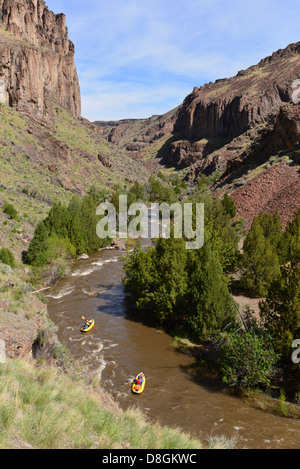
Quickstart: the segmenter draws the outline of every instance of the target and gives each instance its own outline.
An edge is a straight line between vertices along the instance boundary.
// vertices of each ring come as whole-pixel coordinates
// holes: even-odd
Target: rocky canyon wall
[[[242,134],[252,126],[266,121],[272,115],[277,115],[282,104],[290,102],[293,91],[292,82],[300,77],[300,43],[289,45],[286,49],[277,51],[270,56],[264,59],[258,64],[240,72],[234,78],[221,79],[198,88],[194,88],[193,92],[187,97],[179,110],[177,121],[175,125],[175,131],[179,131],[185,138],[191,141],[198,141],[204,138],[234,138]]]
[[[74,44],[69,40],[64,13],[57,15],[50,11],[43,0],[0,0],[0,102],[5,102],[20,111],[45,117],[49,112],[49,102],[56,102],[64,107],[76,117],[81,117],[81,102],[79,82],[74,60],[75,49]]]

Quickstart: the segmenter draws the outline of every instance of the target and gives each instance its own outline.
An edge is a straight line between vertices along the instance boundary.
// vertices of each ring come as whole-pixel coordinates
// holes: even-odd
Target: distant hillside
[[[140,165],[144,166],[155,173],[162,169],[160,163],[160,157],[162,157],[164,150],[170,140],[174,141],[173,132],[176,116],[177,108],[163,115],[155,115],[149,118],[141,119],[125,119],[118,121],[97,121],[93,123],[100,127],[108,142],[113,144],[122,150],[123,154],[128,156],[134,160],[138,161]]]

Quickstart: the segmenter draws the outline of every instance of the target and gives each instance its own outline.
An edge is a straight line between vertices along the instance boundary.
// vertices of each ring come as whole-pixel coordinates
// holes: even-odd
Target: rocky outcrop
[[[104,166],[108,168],[111,168],[112,166],[112,164],[109,157],[105,154],[99,153],[98,155],[98,159],[103,165]]]
[[[195,89],[184,101],[178,112],[178,117],[174,127],[175,131],[181,132],[185,139],[196,141],[206,138],[234,138],[248,130],[252,126],[264,122],[272,116],[277,114],[283,104],[291,101],[294,90],[291,85],[300,75],[300,43],[289,45],[285,50],[280,50],[263,60],[259,64],[239,73],[233,78],[218,80],[214,83],[210,83]]]
[[[287,104],[282,106],[276,120],[271,140],[272,140],[272,149],[275,151],[279,149],[291,148],[292,147],[299,142],[300,132],[300,105]]]
[[[43,0],[0,0],[0,101],[6,103],[20,111],[39,116],[45,116],[49,118],[50,110],[49,102],[55,102],[63,106],[75,117],[79,117],[81,113],[81,102],[79,82],[74,61],[75,45],[68,39],[68,31],[65,21],[65,15],[61,14],[57,15],[50,11]]]

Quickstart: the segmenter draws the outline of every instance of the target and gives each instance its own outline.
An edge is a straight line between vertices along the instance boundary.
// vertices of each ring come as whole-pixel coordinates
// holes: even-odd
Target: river
[[[122,283],[122,252],[108,249],[91,256],[88,260],[80,261],[74,265],[69,276],[61,280],[47,292],[49,300],[48,307],[49,316],[58,327],[58,336],[60,341],[65,344],[75,358],[79,360],[87,369],[98,377],[104,390],[110,393],[123,409],[133,406],[138,408],[152,420],[187,431],[205,441],[208,437],[215,436],[237,437],[237,448],[262,449],[300,449],[300,421],[275,416],[237,398],[229,395],[220,383],[200,375],[194,360],[178,351],[174,346],[171,338],[155,329],[129,319],[126,313]],[[142,395],[131,394],[132,379],[141,371],[146,374],[146,388]],[[95,319],[96,328],[87,334],[81,334],[82,316]]]

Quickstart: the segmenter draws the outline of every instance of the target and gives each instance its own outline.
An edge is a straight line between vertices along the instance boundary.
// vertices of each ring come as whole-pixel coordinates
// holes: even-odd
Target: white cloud
[[[194,87],[216,79],[235,75],[238,71],[256,63],[267,55],[298,40],[300,4],[290,0],[252,0],[248,3],[235,0],[134,0],[48,0],[48,6],[56,12],[66,12],[70,36],[76,47],[75,61],[78,69],[82,93],[83,115],[91,120],[135,116],[146,117],[152,113],[160,114],[162,109],[180,104],[185,96]],[[151,112],[157,105],[157,111]]]
[[[181,103],[180,99],[174,105],[174,96],[181,96],[182,101],[187,93],[185,89],[181,89],[177,86],[164,85],[154,90],[146,87],[138,87],[131,84],[133,83],[123,83],[118,86],[112,87],[110,83],[101,83],[96,92],[92,92],[84,96],[82,114],[89,115],[90,121],[101,120],[116,120],[128,118],[146,118],[156,114],[163,114],[169,111]]]

